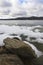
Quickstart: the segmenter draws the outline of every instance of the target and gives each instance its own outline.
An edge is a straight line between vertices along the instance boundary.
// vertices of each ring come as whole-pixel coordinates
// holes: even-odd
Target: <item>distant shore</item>
[[[43,17],[37,17],[31,16],[33,17],[20,17],[14,18],[4,19],[0,19],[1,20],[43,20]]]

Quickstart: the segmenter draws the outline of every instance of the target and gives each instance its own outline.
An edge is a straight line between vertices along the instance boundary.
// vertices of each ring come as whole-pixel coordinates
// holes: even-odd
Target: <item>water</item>
[[[26,26],[35,25],[33,26],[38,25],[42,25],[43,27],[43,20],[0,20],[0,24],[4,24],[11,25],[24,25]]]
[[[5,38],[10,37],[10,38],[17,37],[22,40],[28,42],[29,45],[32,46],[32,48],[34,48],[34,50],[36,51],[36,54],[38,54],[37,56],[39,57],[40,55],[42,55],[43,52],[43,20],[0,20],[0,46],[3,46],[4,44],[3,41]],[[36,45],[34,46],[34,45]],[[30,44],[29,43],[30,43]],[[35,47],[36,46],[36,47]],[[41,52],[40,51],[41,51]],[[39,54],[40,53],[40,54]]]

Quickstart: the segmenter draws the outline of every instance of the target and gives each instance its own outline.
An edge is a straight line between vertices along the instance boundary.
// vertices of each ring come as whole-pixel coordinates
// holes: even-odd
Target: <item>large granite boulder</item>
[[[23,57],[28,57],[32,59],[37,57],[36,56],[36,55],[33,49],[27,44],[20,40],[16,39],[7,38],[2,41],[5,43],[6,50],[7,49],[10,51],[8,52],[15,53],[20,56]]]
[[[24,65],[20,58],[16,55],[8,54],[3,54],[1,55],[0,56],[0,65]]]

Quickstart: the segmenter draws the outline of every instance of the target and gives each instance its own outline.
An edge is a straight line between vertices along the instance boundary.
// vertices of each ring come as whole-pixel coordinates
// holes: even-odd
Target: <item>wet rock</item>
[[[34,65],[43,65],[43,55],[38,58],[36,60],[35,58]]]
[[[20,40],[16,39],[7,38],[2,41],[5,43],[5,47],[12,53],[16,53],[18,55],[22,57],[27,57],[32,59],[37,57],[36,56],[36,55],[33,49],[27,44]]]
[[[11,36],[17,36],[17,34],[8,34]]]
[[[37,49],[43,52],[43,44],[42,43],[34,42],[29,42],[36,46]]]
[[[20,58],[16,55],[7,54],[3,54],[1,55],[0,56],[0,65],[24,65]]]
[[[5,33],[3,32],[1,33],[0,34],[1,35]]]
[[[12,38],[15,39],[20,40],[20,39],[16,37]]]
[[[28,36],[23,34],[20,35],[20,36],[23,41],[26,41],[26,38],[28,38]]]

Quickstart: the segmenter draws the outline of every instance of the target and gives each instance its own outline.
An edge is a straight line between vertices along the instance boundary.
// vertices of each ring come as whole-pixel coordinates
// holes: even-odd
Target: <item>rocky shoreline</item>
[[[38,60],[36,53],[35,55],[35,51],[29,46],[31,45],[25,44],[26,43],[21,40],[17,38],[7,38],[2,41],[6,44],[4,46],[0,47],[0,65],[43,65],[43,60],[43,56],[41,56],[39,58]],[[42,57],[41,61],[40,59]]]

